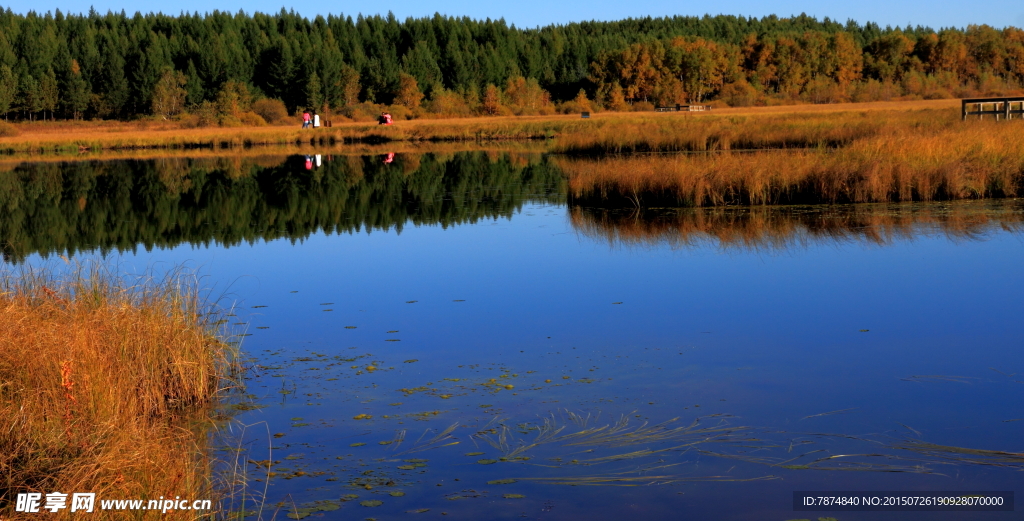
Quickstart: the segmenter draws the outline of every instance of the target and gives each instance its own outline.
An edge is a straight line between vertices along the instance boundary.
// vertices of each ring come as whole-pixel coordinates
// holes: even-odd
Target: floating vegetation
[[[365,507],[377,507],[383,505],[383,501],[377,500],[365,500],[360,502],[360,506],[361,505]]]
[[[970,384],[978,378],[965,376],[945,375],[914,375],[902,378],[899,380],[919,383],[932,381],[931,382],[943,381],[967,384]]]
[[[412,447],[400,454],[405,454],[423,451],[461,443],[457,440],[453,441],[452,432],[460,425],[456,422],[438,434],[424,441],[424,439],[431,431],[430,429],[426,430]]]
[[[904,440],[893,444],[894,448],[910,451],[939,459],[946,462],[1005,467],[1011,467],[1024,470],[1024,453],[940,445],[917,440]]]
[[[415,300],[410,300],[412,301],[406,301],[407,304],[417,303],[419,301]]]
[[[517,482],[517,480],[515,479],[500,479],[498,480],[492,480],[487,482],[488,485],[493,485],[512,484]]]
[[[801,418],[801,420],[818,417],[847,413],[854,410],[859,409],[856,407],[850,408],[832,411],[814,414],[807,416]]]
[[[319,512],[325,512],[338,510],[341,506],[339,501],[327,500],[322,500],[304,504],[303,506],[294,508],[285,516],[291,519],[302,519]]]
[[[408,359],[410,360],[406,360],[402,363],[414,363],[420,361],[417,359]]]
[[[367,443],[363,442],[358,442],[350,444],[350,447],[359,447],[367,445]]]
[[[356,326],[344,326],[345,329],[355,329],[358,327]]]
[[[525,495],[519,494],[503,494],[503,498],[508,499],[522,499],[526,497]]]
[[[722,418],[714,427],[701,427],[699,418],[685,426],[673,426],[678,418],[652,425],[645,422],[633,428],[629,424],[629,417],[623,414],[615,424],[595,425],[598,417],[584,416],[567,411],[562,419],[553,414],[526,432],[536,429],[536,434],[529,440],[518,438],[517,433],[523,431],[513,429],[503,422],[494,420],[472,436],[474,440],[483,441],[500,452],[503,460],[524,459],[527,452],[542,446],[553,445],[568,449],[587,448],[585,452],[592,453],[598,449],[609,450],[641,445],[646,447],[660,443],[668,446],[657,449],[646,448],[628,451],[612,450],[612,454],[581,459],[572,459],[569,465],[592,465],[623,460],[630,460],[654,456],[659,457],[672,452],[684,452],[695,446],[710,443],[735,443],[748,440],[740,435],[749,428],[729,426]],[[562,466],[562,458],[553,458],[556,467]],[[571,425],[572,431],[566,432]]]
[[[393,497],[401,497],[405,495],[405,492],[401,491],[393,491],[389,492],[389,495]]]
[[[708,482],[749,482],[782,479],[778,476],[769,475],[746,478],[739,478],[727,476],[681,476],[669,474],[648,474],[648,472],[673,466],[671,464],[659,467],[648,467],[623,472],[586,476],[521,478],[521,480],[556,485],[583,486],[587,485],[620,486],[634,486],[661,485],[677,483]]]
[[[401,340],[399,339],[385,339],[386,342],[398,342]]]
[[[483,465],[487,465],[494,464],[498,462],[498,460],[492,459],[481,459],[476,462],[477,463]]]

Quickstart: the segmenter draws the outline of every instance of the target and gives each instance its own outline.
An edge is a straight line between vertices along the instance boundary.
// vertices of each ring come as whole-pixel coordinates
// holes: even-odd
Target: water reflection
[[[510,216],[527,201],[563,201],[562,177],[540,155],[481,152],[452,154],[388,154],[384,156],[278,156],[239,158],[188,158],[19,164],[0,174],[0,242],[5,260],[18,261],[31,254],[72,253],[96,249],[103,251],[175,246],[182,243],[227,245],[285,237],[296,241],[316,232],[335,233],[395,229],[400,231],[407,223],[449,225]]]
[[[725,249],[756,250],[777,250],[821,244],[860,243],[887,245],[927,235],[943,235],[952,240],[979,240],[996,231],[1024,232],[1024,201],[1012,199],[998,200],[922,203],[731,207],[634,210],[614,210],[576,206],[569,211],[573,228],[583,235],[617,246],[645,246],[668,245],[674,247],[710,246]]]

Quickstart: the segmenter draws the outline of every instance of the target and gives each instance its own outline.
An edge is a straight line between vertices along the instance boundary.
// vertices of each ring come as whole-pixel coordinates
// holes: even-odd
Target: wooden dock
[[[710,111],[713,107],[710,105],[684,105],[678,104],[674,106],[655,107],[655,112],[669,112],[674,111],[687,112]]]
[[[1000,98],[982,98],[962,99],[962,120],[966,120],[968,116],[977,115],[980,119],[987,115],[994,115],[996,120],[1003,119],[1013,119],[1015,114],[1020,118],[1024,118],[1024,97],[1002,97]],[[970,105],[976,109],[972,111],[967,110]],[[987,106],[991,106],[991,110],[986,110]]]

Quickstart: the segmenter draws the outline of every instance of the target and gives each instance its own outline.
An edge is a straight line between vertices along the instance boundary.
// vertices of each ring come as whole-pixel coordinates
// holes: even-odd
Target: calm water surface
[[[615,212],[565,207],[562,181],[542,157],[479,154],[383,158],[323,158],[320,169],[305,170],[304,157],[230,166],[182,162],[168,166],[147,162],[78,166],[27,166],[5,174],[8,194],[4,240],[9,262],[45,263],[42,255],[71,251],[81,258],[104,256],[128,271],[187,263],[200,269],[211,287],[236,307],[237,332],[253,361],[247,390],[260,408],[239,413],[237,430],[252,462],[270,461],[270,469],[251,462],[252,493],[266,492],[265,510],[314,519],[802,519],[1019,519],[1015,513],[793,512],[792,493],[798,490],[1024,490],[1024,457],[956,449],[1024,453],[1024,331],[1020,326],[1024,280],[1024,206],[1016,201],[692,211]]]

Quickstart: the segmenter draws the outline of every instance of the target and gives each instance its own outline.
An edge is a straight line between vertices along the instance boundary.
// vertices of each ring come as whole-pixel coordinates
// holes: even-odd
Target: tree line
[[[0,112],[7,118],[130,118],[148,115],[171,118],[189,112],[213,121],[250,123],[283,118],[296,111],[311,109],[354,117],[367,116],[385,105],[408,117],[420,115],[524,114],[593,109],[647,109],[653,104],[690,103],[714,99],[732,105],[886,99],[897,97],[935,98],[1016,90],[1024,80],[1024,31],[1011,27],[999,30],[984,25],[936,30],[925,27],[894,28],[802,16],[750,18],[737,16],[671,17],[582,22],[525,29],[499,21],[440,16],[401,20],[389,16],[332,16],[309,19],[283,9],[280,13],[128,14],[13,13],[9,8],[0,12]]]

